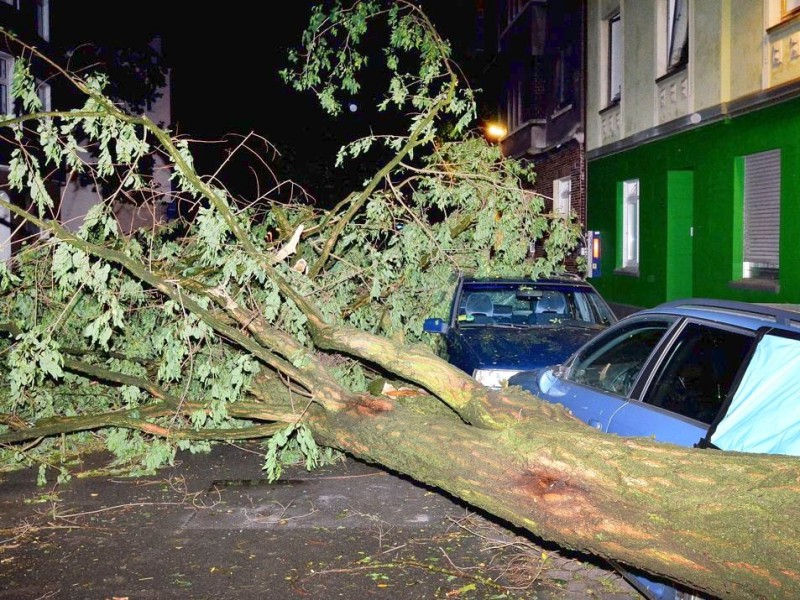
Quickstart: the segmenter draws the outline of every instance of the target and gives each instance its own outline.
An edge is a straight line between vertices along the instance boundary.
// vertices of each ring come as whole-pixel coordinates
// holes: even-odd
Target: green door
[[[666,259],[666,300],[672,300],[691,297],[693,293],[693,206],[694,202],[693,187],[693,171],[667,171],[667,203],[666,242],[667,246]]]

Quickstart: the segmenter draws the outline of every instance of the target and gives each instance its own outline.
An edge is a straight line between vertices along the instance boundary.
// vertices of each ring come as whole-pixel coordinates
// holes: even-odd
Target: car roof
[[[668,314],[688,317],[701,318],[725,324],[741,327],[755,331],[762,327],[769,326],[796,331],[800,331],[800,308],[792,309],[793,305],[788,305],[784,308],[773,304],[764,304],[705,298],[689,298],[663,303],[653,308],[640,311],[630,316],[645,314]]]
[[[511,284],[557,284],[562,285],[567,284],[579,287],[584,287],[595,291],[594,287],[588,282],[584,280],[577,275],[569,273],[563,273],[547,277],[540,278],[512,277],[483,277],[463,276],[461,279],[464,284],[473,283],[488,283]]]

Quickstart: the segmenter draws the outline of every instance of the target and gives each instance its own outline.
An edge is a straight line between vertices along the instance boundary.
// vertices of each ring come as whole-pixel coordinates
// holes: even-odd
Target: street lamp
[[[487,122],[485,128],[485,136],[488,141],[492,142],[497,143],[503,139],[506,135],[507,131],[506,127],[502,124],[497,122]]]

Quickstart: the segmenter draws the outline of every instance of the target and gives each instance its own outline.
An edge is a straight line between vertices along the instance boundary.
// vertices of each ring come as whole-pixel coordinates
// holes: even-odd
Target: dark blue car
[[[565,275],[559,277],[538,280],[461,278],[456,289],[448,319],[433,318],[425,320],[424,331],[444,335],[444,358],[488,387],[499,387],[515,373],[562,362],[580,346],[617,321],[613,311],[590,284],[576,276]]]
[[[641,436],[688,447],[707,447],[730,451],[800,455],[800,313],[771,306],[706,299],[690,299],[667,303],[628,316],[581,347],[567,361],[510,378],[509,385],[519,385],[546,401],[561,404],[577,417],[598,430],[624,436]],[[701,597],[689,591],[677,590],[669,584],[623,571],[646,597],[665,600]]]

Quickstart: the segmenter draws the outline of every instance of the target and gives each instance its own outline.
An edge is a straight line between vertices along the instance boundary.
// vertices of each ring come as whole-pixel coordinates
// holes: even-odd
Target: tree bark
[[[180,402],[160,389],[69,359],[66,368],[114,384],[135,384],[150,391],[156,401],[134,410],[44,419],[0,435],[0,443],[12,443],[50,435],[114,426],[125,427],[172,439],[235,439],[265,437],[300,419],[311,429],[318,443],[383,466],[440,489],[545,540],[656,574],[721,598],[800,597],[800,521],[797,506],[800,489],[800,461],[795,457],[689,449],[642,438],[624,438],[599,432],[569,415],[562,407],[543,402],[518,387],[493,392],[481,387],[459,393],[460,402],[449,404],[420,390],[415,396],[396,398],[385,395],[355,394],[333,384],[318,364],[306,373],[314,397],[299,400],[272,376],[255,378],[249,401],[228,404],[230,415],[257,423],[245,429],[197,430],[157,427],[152,419],[204,409],[202,401]],[[451,365],[429,356],[431,371],[446,375]],[[411,351],[403,345],[389,346],[392,362]],[[349,347],[369,346],[368,338],[350,339]],[[455,383],[445,376],[438,387]]]
[[[352,402],[347,410],[332,412],[312,407],[308,422],[321,444],[332,446],[439,488],[514,525],[563,546],[635,566],[722,598],[800,596],[800,524],[796,502],[800,488],[800,467],[796,458],[683,448],[639,438],[623,438],[600,433],[569,416],[566,412],[517,390],[493,396],[495,412],[507,414],[507,404],[526,403],[516,426],[491,431],[467,425],[452,413],[424,410],[425,402],[401,402],[383,397],[371,397]]]

